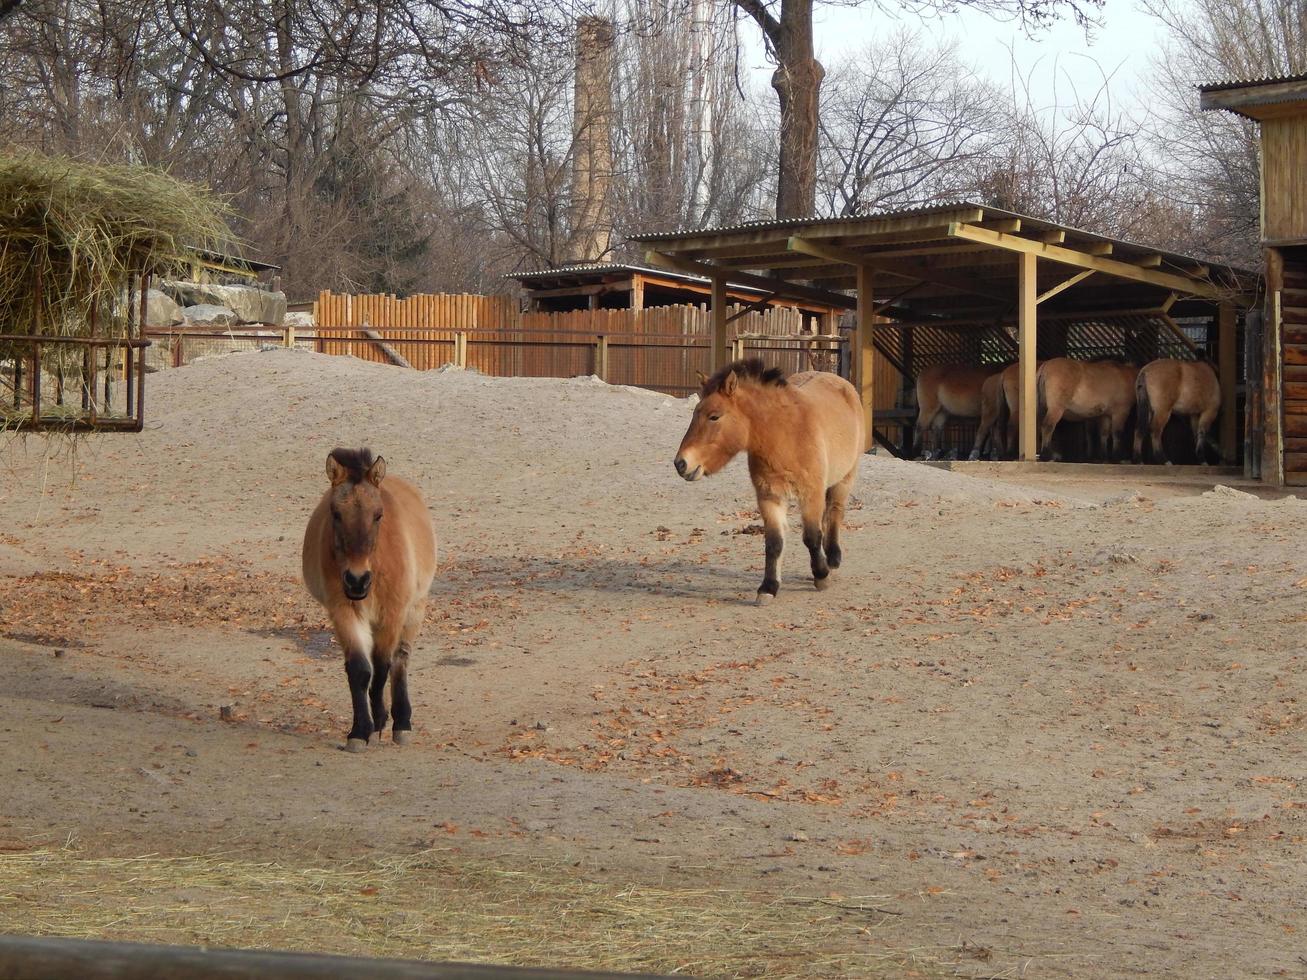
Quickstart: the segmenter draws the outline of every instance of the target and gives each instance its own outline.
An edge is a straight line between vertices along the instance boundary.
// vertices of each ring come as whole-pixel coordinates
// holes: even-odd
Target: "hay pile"
[[[343,866],[306,868],[218,856],[113,858],[86,858],[66,848],[0,855],[0,899],[5,931],[25,934],[508,964],[687,974],[707,977],[938,976],[937,964],[892,955],[874,940],[875,925],[884,917],[877,899],[790,899],[735,891],[604,885],[581,878],[573,868],[544,864],[503,866],[440,850]]]
[[[24,152],[0,154],[0,334],[41,334],[49,336],[89,336],[91,310],[97,310],[99,336],[122,337],[127,329],[126,288],[141,273],[172,274],[187,267],[186,254],[190,248],[221,248],[230,241],[226,206],[207,190],[144,167],[100,165]]]

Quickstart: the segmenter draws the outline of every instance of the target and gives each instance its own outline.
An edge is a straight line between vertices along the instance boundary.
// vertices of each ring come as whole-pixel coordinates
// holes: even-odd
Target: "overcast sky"
[[[1010,48],[1022,73],[1033,73],[1035,83],[1047,97],[1056,78],[1060,103],[1070,101],[1069,85],[1074,85],[1085,99],[1098,90],[1104,73],[1111,76],[1109,91],[1117,107],[1132,107],[1149,70],[1150,58],[1165,39],[1165,28],[1142,10],[1137,0],[1107,0],[1102,13],[1102,26],[1088,35],[1069,19],[1028,38],[1017,21],[999,21],[973,11],[924,19],[905,12],[893,17],[869,3],[854,8],[817,5],[816,40],[819,60],[828,65],[845,55],[862,55],[873,41],[895,31],[896,25],[920,30],[926,39],[956,39],[962,59],[1006,87],[1012,79]],[[759,81],[767,85],[772,69],[764,64],[760,42],[754,52]],[[752,48],[759,34],[747,21],[741,24],[742,35]]]

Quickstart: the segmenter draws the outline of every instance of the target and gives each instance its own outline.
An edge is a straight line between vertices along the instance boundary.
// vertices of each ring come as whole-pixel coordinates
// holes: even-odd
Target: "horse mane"
[[[753,383],[760,386],[768,386],[783,387],[787,386],[786,373],[782,368],[776,367],[768,368],[760,358],[751,358],[731,362],[721,368],[704,382],[701,392],[701,397],[706,397],[720,390],[728,375],[734,372],[738,380]]]
[[[331,451],[330,456],[348,472],[350,482],[359,483],[366,479],[367,473],[374,463],[374,457],[372,451],[366,448],[356,450],[337,448]]]

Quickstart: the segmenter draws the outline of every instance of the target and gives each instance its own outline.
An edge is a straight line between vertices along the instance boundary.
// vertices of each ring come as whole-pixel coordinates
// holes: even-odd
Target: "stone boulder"
[[[234,312],[242,323],[281,325],[286,314],[286,298],[283,292],[265,290],[255,286],[241,284],[233,285],[220,285],[168,280],[163,283],[163,290],[182,306],[207,305],[222,306]]]
[[[296,329],[310,329],[316,326],[313,313],[309,312],[296,311],[296,312],[286,312],[282,325],[288,327],[292,327]]]
[[[165,329],[183,323],[182,307],[165,293],[156,289],[151,289],[147,291],[146,304],[145,324],[148,329]]]
[[[186,324],[193,326],[231,327],[240,324],[240,319],[234,311],[226,307],[215,304],[204,303],[188,306],[182,311]]]

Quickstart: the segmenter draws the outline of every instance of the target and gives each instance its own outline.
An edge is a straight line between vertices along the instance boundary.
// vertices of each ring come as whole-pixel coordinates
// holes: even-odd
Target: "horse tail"
[[[1137,412],[1137,426],[1148,427],[1151,423],[1152,408],[1147,385],[1147,377],[1142,370],[1135,380],[1135,397]]]
[[[1042,370],[1037,372],[1037,417],[1041,417],[1047,412],[1046,379],[1046,373]]]

